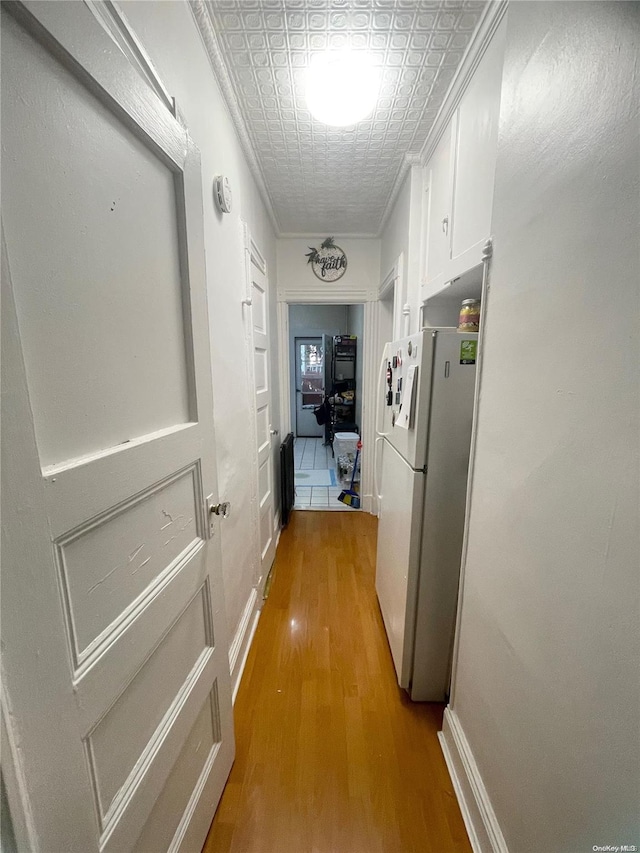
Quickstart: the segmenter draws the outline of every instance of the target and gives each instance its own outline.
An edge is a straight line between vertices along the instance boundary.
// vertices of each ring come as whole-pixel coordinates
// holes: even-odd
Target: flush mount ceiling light
[[[313,57],[306,73],[306,99],[308,109],[317,120],[331,126],[346,126],[354,124],[368,116],[375,108],[379,87],[379,73],[369,55],[363,52],[345,51],[330,51]]]

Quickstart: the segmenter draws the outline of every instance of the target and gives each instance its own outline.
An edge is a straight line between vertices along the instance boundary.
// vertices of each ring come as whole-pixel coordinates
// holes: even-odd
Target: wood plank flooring
[[[281,537],[269,596],[262,613],[235,706],[237,756],[203,851],[210,853],[472,853],[437,739],[444,706],[411,702],[398,687],[374,589],[376,519],[365,513],[296,512]]]

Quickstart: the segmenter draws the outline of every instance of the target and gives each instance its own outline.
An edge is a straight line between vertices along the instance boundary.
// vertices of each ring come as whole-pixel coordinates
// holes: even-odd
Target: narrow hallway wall
[[[253,511],[252,397],[245,343],[245,315],[242,303],[246,290],[242,220],[247,223],[252,236],[267,261],[271,287],[270,319],[272,352],[271,370],[273,427],[278,429],[277,345],[275,295],[275,240],[272,226],[242,152],[190,8],[187,3],[161,3],[127,2],[122,9],[148,52],[170,94],[174,96],[191,134],[201,152],[210,333],[211,337],[217,458],[220,498],[232,502],[231,516],[220,525],[226,602],[230,639],[234,636],[252,588],[259,560],[252,523]],[[230,179],[233,195],[232,213],[222,214],[214,204],[213,177],[222,173]]]
[[[638,127],[640,6],[636,3],[520,2],[509,5],[493,218],[494,250],[488,305],[465,579],[450,721],[475,762],[510,853],[578,853],[640,844],[639,812],[638,619],[638,462],[639,366],[637,346],[640,212]]]

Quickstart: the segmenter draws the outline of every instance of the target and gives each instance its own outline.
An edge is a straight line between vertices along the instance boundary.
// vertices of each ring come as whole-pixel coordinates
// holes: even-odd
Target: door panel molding
[[[124,53],[160,98],[172,114],[176,114],[175,103],[162,81],[149,55],[131,27],[121,8],[112,0],[85,0],[85,2],[105,27]]]
[[[187,151],[185,141],[186,131],[171,113],[160,98],[141,77],[112,38],[98,22],[92,10],[84,4],[53,4],[36,0],[8,0],[3,6],[29,33],[111,111],[118,115],[125,126],[155,150],[156,156],[174,171],[183,170]]]
[[[199,461],[151,486],[119,505],[115,505],[100,515],[87,520],[78,527],[55,541],[54,545],[67,625],[71,656],[76,678],[80,675],[80,670],[88,668],[101,653],[102,646],[112,644],[136,617],[145,600],[155,597],[159,588],[167,582],[167,576],[177,572],[181,563],[187,562],[203,548],[206,537],[203,513],[204,500]],[[171,534],[170,540],[181,539],[182,548],[172,548],[173,557],[162,552],[162,562],[144,584],[145,574],[136,578],[135,586],[128,570],[132,560],[136,568],[133,574],[138,575],[157,555],[153,543],[139,547],[138,552],[151,554],[143,560],[138,558],[138,553],[121,562],[107,575],[98,579],[86,590],[80,589],[80,581],[86,582],[86,576],[95,563],[87,542],[81,547],[83,539],[109,536],[110,527],[128,514],[135,514],[137,510],[154,511],[156,506],[151,499],[167,498],[166,491],[173,485],[178,484],[190,475],[191,508],[179,507],[193,514],[177,533]],[[114,579],[106,589],[109,599],[107,605],[114,615],[94,637],[82,640],[82,609],[88,607],[91,595],[91,609],[101,604],[92,593],[104,594],[106,590],[100,588],[115,575]],[[114,592],[122,593],[127,582],[132,586],[128,603],[113,604]],[[162,539],[167,537],[161,527],[157,532]],[[74,547],[81,552],[74,558]],[[190,527],[185,537],[178,536]],[[172,527],[172,522],[168,521],[163,527]]]

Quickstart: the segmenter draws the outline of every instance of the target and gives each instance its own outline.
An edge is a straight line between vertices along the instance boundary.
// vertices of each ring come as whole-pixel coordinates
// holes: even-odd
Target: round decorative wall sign
[[[327,282],[335,282],[343,276],[347,267],[347,257],[343,250],[333,242],[333,237],[328,237],[322,243],[320,249],[310,247],[310,252],[306,254],[308,264],[311,264],[313,272],[320,280]]]

